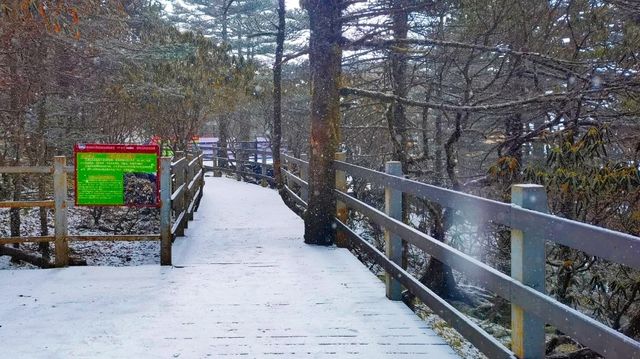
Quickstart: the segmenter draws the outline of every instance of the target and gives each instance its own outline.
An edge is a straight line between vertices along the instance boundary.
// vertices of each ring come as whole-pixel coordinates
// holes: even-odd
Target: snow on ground
[[[119,234],[151,234],[159,232],[159,219],[157,209],[142,209],[110,207],[101,209],[102,213],[97,224],[92,217],[92,211],[100,209],[93,209],[89,207],[78,207],[69,209],[68,216],[70,234],[98,235]],[[88,265],[99,265],[120,266],[150,264],[158,264],[160,248],[158,241],[144,242],[70,242],[71,255],[77,258],[86,260]],[[21,234],[27,236],[40,236],[40,223],[38,209],[21,209]],[[37,267],[22,262],[13,264],[8,256],[0,256],[0,270],[7,269],[33,269]],[[0,209],[0,236],[9,237],[9,209]],[[22,250],[35,255],[39,255],[37,244],[29,243],[20,245]],[[54,233],[52,211],[48,211],[48,221],[49,235]]]
[[[196,358],[230,356],[261,357],[404,358],[426,357],[441,358],[456,357],[451,348],[402,303],[385,299],[383,284],[346,250],[304,245],[302,239],[303,223],[281,203],[276,192],[224,178],[208,178],[202,205],[185,236],[174,243],[174,267],[147,265],[131,267],[77,267],[31,271],[17,270],[0,271],[0,336],[7,345],[2,350],[2,357],[49,358]]]

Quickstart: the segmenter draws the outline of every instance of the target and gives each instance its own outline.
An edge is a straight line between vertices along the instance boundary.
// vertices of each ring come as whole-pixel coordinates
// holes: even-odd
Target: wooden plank
[[[171,167],[176,167],[180,165],[184,162],[186,162],[186,158],[181,156],[176,161],[171,163]]]
[[[187,213],[193,214],[195,211],[196,205],[202,195],[202,188],[198,188],[195,195],[194,196],[193,200],[192,200],[187,209]]]
[[[538,227],[524,231],[512,227],[511,234],[511,277],[518,281],[545,294],[545,266],[546,262],[545,243],[545,238],[540,235],[541,231]],[[539,317],[527,312],[516,303],[512,303],[511,310],[511,326],[512,350],[519,358],[528,359],[541,358],[545,356],[545,323]],[[548,212],[546,191],[544,187],[539,185],[530,185],[516,184],[512,186],[511,196],[513,204],[528,209],[544,212]]]
[[[308,204],[303,200],[294,192],[289,187],[285,185],[285,189],[295,202],[302,206],[306,208]]]
[[[53,173],[53,167],[49,166],[31,166],[27,167],[27,166],[23,167],[19,166],[0,166],[0,173],[7,174],[49,174]]]
[[[238,172],[247,176],[254,177],[260,179],[264,178],[271,183],[274,183],[274,178],[269,176],[262,176],[261,174],[257,174],[252,172],[242,171],[238,171],[234,169],[232,169],[221,167],[207,167],[207,169],[221,171],[221,172],[225,172],[230,174],[234,174],[238,173]]]
[[[197,163],[198,165],[199,157],[201,156],[198,156],[194,158],[189,162],[188,166],[189,168],[193,168]]]
[[[68,238],[69,241],[81,241],[85,242],[90,241],[104,241],[108,242],[119,241],[126,241],[130,242],[137,241],[156,241],[160,240],[160,234],[146,234],[142,235],[69,235]]]
[[[384,229],[385,249],[385,253],[388,258],[397,265],[402,267],[403,257],[403,251],[402,238],[385,227]],[[402,192],[390,187],[385,187],[385,214],[390,217],[402,221]],[[387,271],[385,275],[386,293],[387,298],[397,301],[402,300],[402,288],[399,282]],[[385,165],[385,169],[386,173],[396,176],[402,176],[402,164],[398,161],[388,161]]]
[[[308,167],[309,165],[309,163],[305,161],[283,153],[281,156],[282,156],[282,158],[301,167]]]
[[[172,202],[177,201],[175,200],[179,198],[178,197],[183,195],[185,190],[186,186],[183,182],[173,193],[171,196],[171,200]]]
[[[335,184],[336,190],[346,193],[348,192],[347,183],[347,179],[346,172],[337,170],[335,172]],[[341,201],[336,201],[336,217],[340,220],[346,223],[348,219],[348,209],[345,203]],[[345,233],[338,231],[336,234],[336,246],[343,248],[346,248],[348,245],[348,241]],[[340,161],[346,161],[346,152],[336,152],[334,159]]]
[[[309,166],[300,166],[299,168],[300,178],[308,183],[309,179]],[[301,186],[300,191],[300,196],[304,201],[308,203],[309,201],[309,192],[308,190],[309,186],[307,185],[305,186]],[[308,162],[308,155],[303,153],[303,154],[299,155],[301,156],[301,160]]]
[[[186,210],[183,210],[176,218],[171,228],[171,234],[174,235],[178,235],[177,233],[180,228],[183,228],[183,221],[185,220],[185,216]],[[180,236],[184,236],[184,232],[181,233]]]
[[[296,183],[302,187],[307,187],[308,185],[308,183],[302,179],[291,172],[287,170],[283,169],[282,171],[286,174],[287,178],[288,176],[292,181]]]
[[[184,197],[183,208],[185,214],[186,220],[183,221],[182,226],[181,235],[184,235],[184,229],[188,227],[188,221],[193,220],[193,216],[189,214],[187,210],[194,196],[194,192],[193,187],[195,183],[196,179],[194,174],[195,168],[190,165],[195,159],[192,154],[189,154],[187,158],[190,164],[185,168],[186,177],[185,178],[185,183],[187,183],[187,190]]]
[[[160,192],[161,202],[160,217],[161,251],[160,255],[161,259],[161,265],[171,265],[172,260],[171,255],[172,236],[171,231],[171,157],[162,157],[160,164]]]
[[[54,208],[55,204],[54,200],[49,200],[45,201],[0,201],[0,208],[31,208],[35,207]]]
[[[55,212],[54,216],[55,248],[55,263],[56,267],[66,267],[69,263],[69,250],[67,237],[68,233],[67,206],[67,172],[65,171],[66,163],[66,158],[63,156],[56,156],[54,159],[54,203]]]
[[[7,244],[32,243],[40,243],[51,242],[55,241],[55,236],[23,236],[21,237],[0,237],[0,245]]]
[[[172,207],[174,210],[174,214],[180,214],[180,217],[174,220],[171,231],[172,235],[179,236],[184,236],[184,232],[186,225],[182,218],[182,213],[184,213],[186,206],[189,200],[189,190],[188,186],[189,180],[189,157],[183,155],[183,152],[180,152],[180,156],[184,156],[184,160],[177,166],[173,168],[176,178],[176,184],[180,184],[183,188],[182,195],[175,199],[175,202],[172,197]]]
[[[191,192],[198,181],[203,174],[204,173],[202,169],[200,169],[196,175],[192,179],[187,187],[190,192]]]

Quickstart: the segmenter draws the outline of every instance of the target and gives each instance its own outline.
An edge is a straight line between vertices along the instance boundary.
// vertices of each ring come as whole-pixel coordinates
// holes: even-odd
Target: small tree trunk
[[[48,221],[48,212],[47,208],[41,207],[39,208],[40,230],[40,236],[49,236]],[[42,176],[38,181],[38,192],[40,200],[46,198],[46,179]],[[43,242],[38,244],[39,249],[45,259],[49,259],[50,255],[50,246],[49,242]]]
[[[457,285],[451,269],[451,268],[432,256],[424,274],[419,280],[441,297],[446,298],[458,298],[458,292]],[[432,204],[429,208],[430,214],[433,218],[432,237],[441,242],[445,241],[446,228],[445,225],[447,214],[440,205]]]
[[[10,208],[10,237],[20,237],[21,233],[20,229],[21,223],[20,208]],[[13,181],[14,187],[13,195],[12,199],[15,201],[19,201],[21,198],[21,179],[17,174]],[[15,243],[17,244],[13,244],[13,248],[19,248],[19,244]]]
[[[276,181],[276,187],[285,204],[297,214],[302,216],[303,212],[289,196],[287,191],[285,190],[284,181],[282,173],[282,165],[280,151],[281,151],[282,131],[282,65],[286,25],[285,18],[286,11],[285,0],[278,0],[278,26],[276,38],[276,45],[275,60],[273,70],[273,124],[272,151],[275,181]]]
[[[311,36],[310,41],[310,58],[312,85],[309,188],[310,197],[305,218],[305,242],[309,244],[332,245],[335,239],[335,231],[333,227],[333,219],[335,212],[335,197],[333,192],[335,185],[335,171],[332,166],[334,156],[339,142],[340,108],[339,82],[341,77],[341,67],[342,51],[339,41],[342,35],[341,16],[342,0],[309,0],[305,5],[310,17]]]

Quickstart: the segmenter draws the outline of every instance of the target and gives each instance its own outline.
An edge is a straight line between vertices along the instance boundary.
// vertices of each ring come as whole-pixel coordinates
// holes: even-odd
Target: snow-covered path
[[[3,343],[0,358],[196,358],[237,356],[249,358],[277,357],[386,358],[455,358],[452,349],[401,303],[389,301],[384,297],[384,285],[346,250],[304,245],[302,241],[303,223],[283,205],[275,191],[223,178],[208,178],[202,204],[185,236],[174,243],[174,267],[147,266],[129,267],[76,267],[61,269],[0,271],[0,337]]]

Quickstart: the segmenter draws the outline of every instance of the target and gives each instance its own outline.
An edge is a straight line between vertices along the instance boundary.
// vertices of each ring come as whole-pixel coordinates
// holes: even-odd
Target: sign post
[[[159,193],[160,189],[160,180],[158,175],[159,163],[159,147],[154,145],[77,144],[74,149],[76,177],[75,196],[75,202],[77,206],[119,206],[142,207],[159,207],[160,203]]]

